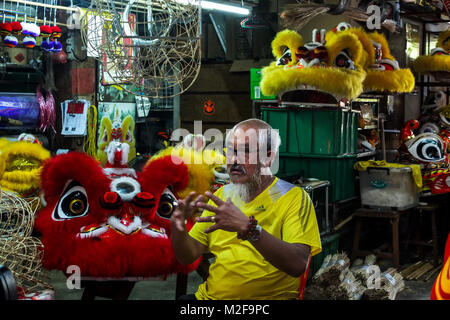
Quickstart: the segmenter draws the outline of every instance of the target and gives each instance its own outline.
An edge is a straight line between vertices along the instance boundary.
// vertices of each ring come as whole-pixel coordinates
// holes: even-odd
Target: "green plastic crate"
[[[326,256],[330,254],[334,254],[338,252],[339,244],[339,233],[331,233],[333,234],[328,234],[321,237],[322,251],[316,255],[311,258],[310,267],[308,274],[308,277],[312,277],[320,268]]]
[[[276,95],[270,96],[265,96],[261,91],[260,84],[262,76],[261,72],[261,68],[251,68],[250,71],[250,84],[251,100],[273,100],[277,99]]]
[[[274,129],[278,129],[281,137],[280,153],[287,153],[311,155],[328,155],[337,156],[349,154],[356,154],[357,148],[357,144],[358,112],[353,111],[336,107],[316,107],[312,108],[304,107],[261,107],[262,119],[271,125]]]
[[[331,203],[355,197],[356,191],[355,181],[356,173],[353,166],[357,159],[357,155],[329,156],[319,156],[313,155],[307,156],[301,155],[285,154],[281,153],[279,157],[279,167],[276,175],[283,179],[295,176],[300,176],[306,178],[315,178],[321,180],[326,180],[330,182],[329,195],[329,202]]]

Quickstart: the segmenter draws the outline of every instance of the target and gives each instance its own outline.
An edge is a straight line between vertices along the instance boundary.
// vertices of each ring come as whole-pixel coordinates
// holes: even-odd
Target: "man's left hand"
[[[205,194],[207,198],[211,199],[217,206],[217,207],[207,204],[203,202],[197,202],[196,205],[198,207],[209,211],[216,214],[211,216],[206,216],[200,217],[195,220],[198,222],[211,222],[216,223],[203,231],[206,233],[210,233],[216,230],[220,229],[231,232],[242,232],[246,229],[249,222],[249,218],[237,207],[232,203],[231,198],[228,198],[226,202],[222,200],[208,191]]]

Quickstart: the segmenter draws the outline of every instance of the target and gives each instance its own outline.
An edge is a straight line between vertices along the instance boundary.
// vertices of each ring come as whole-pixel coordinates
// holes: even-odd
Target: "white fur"
[[[126,226],[120,222],[120,219],[114,216],[109,216],[108,221],[109,226],[123,233],[128,235],[132,233],[141,228],[142,224],[140,217],[136,216],[134,216],[134,220],[133,221],[130,225]]]
[[[119,178],[113,179],[110,185],[110,190],[116,192],[120,196],[123,201],[131,201],[135,195],[141,192],[140,185],[138,181],[130,177],[121,177]],[[134,191],[133,192],[125,193],[121,193],[117,186],[121,183],[125,183],[133,186],[134,187]]]

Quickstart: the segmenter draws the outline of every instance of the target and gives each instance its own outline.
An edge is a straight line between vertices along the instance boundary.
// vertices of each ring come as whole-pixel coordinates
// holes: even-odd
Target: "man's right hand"
[[[178,205],[172,215],[171,220],[172,228],[174,228],[178,231],[182,232],[186,230],[185,224],[185,220],[193,215],[193,213],[197,210],[196,206],[195,206],[197,202],[202,201],[203,197],[204,196],[200,195],[193,201],[194,197],[196,193],[192,191],[186,198],[178,201]]]
[[[197,210],[196,205],[197,202],[202,201],[203,196],[199,195],[193,202],[196,192],[191,192],[186,198],[178,201],[178,205],[171,217],[171,227],[172,225],[171,239],[173,248],[178,261],[183,264],[191,264],[203,254],[207,249],[207,247],[198,241],[188,235],[185,222],[187,218],[191,217],[193,213]]]

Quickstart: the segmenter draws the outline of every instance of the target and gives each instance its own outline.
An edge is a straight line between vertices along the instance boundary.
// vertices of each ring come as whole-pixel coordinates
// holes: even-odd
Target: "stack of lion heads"
[[[297,32],[290,30],[284,30],[278,33],[272,43],[272,50],[276,60],[262,70],[263,76],[261,83],[262,92],[266,95],[278,95],[282,101],[290,100],[292,92],[305,91],[314,91],[315,95],[307,94],[308,102],[322,102],[334,104],[339,104],[355,98],[365,92],[381,92],[396,93],[411,92],[415,84],[415,80],[410,68],[401,69],[398,63],[391,53],[385,36],[377,32],[368,33],[361,28],[353,28],[345,23],[341,23],[335,28],[327,32],[323,30],[319,31],[315,29],[313,33],[313,41],[308,43]]]

